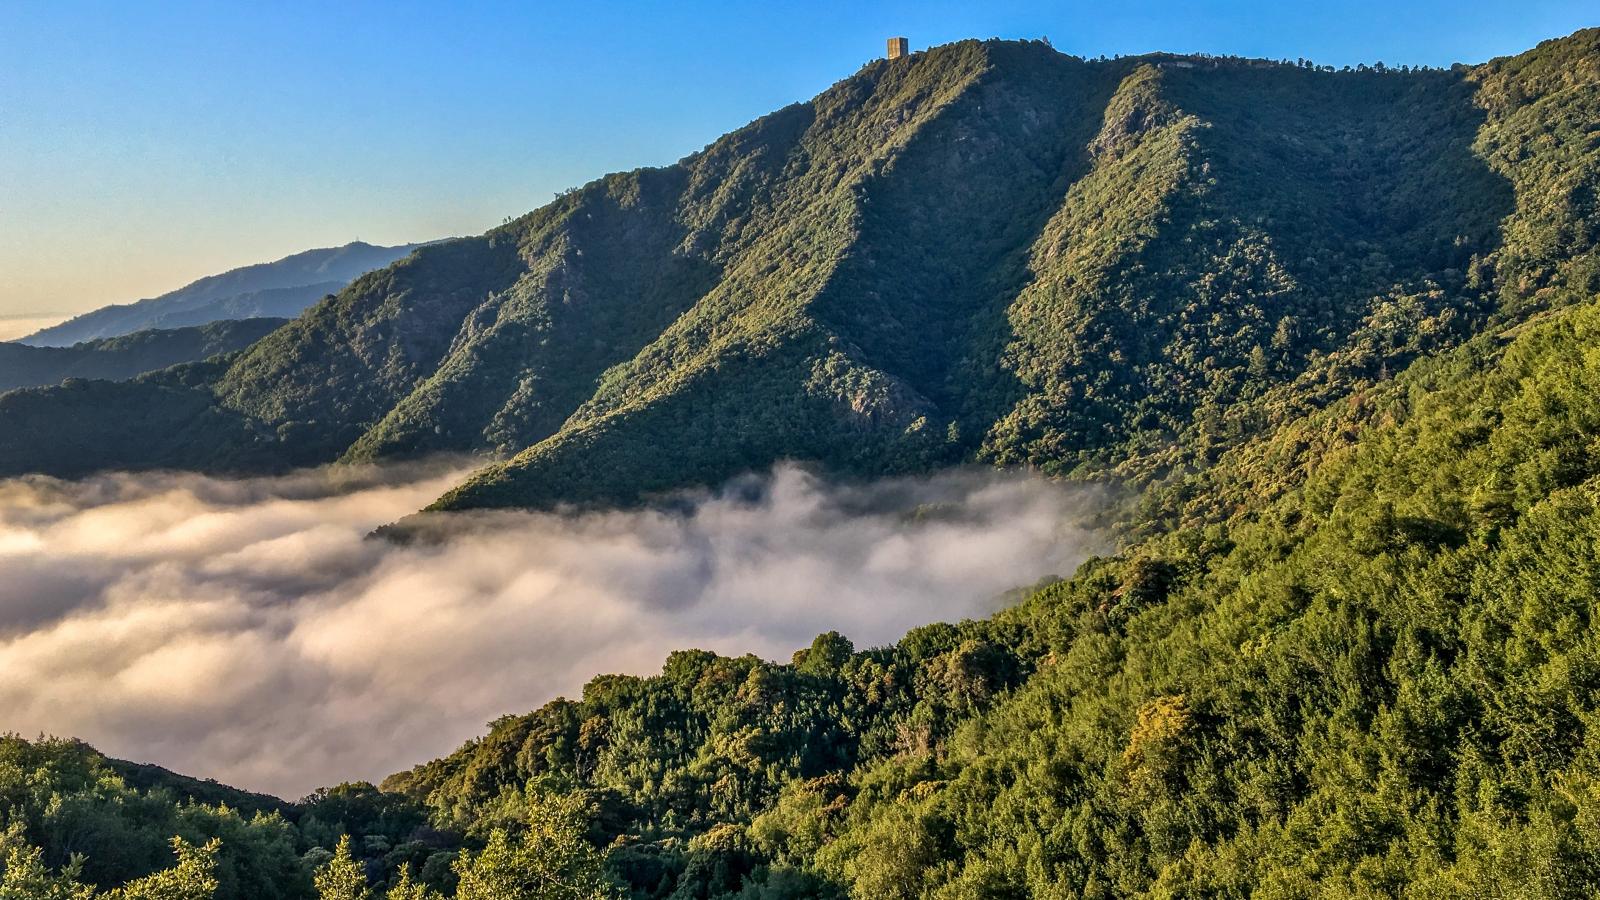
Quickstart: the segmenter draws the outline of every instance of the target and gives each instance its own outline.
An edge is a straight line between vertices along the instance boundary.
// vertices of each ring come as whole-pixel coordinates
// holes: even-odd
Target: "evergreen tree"
[[[515,840],[503,829],[494,829],[483,851],[461,857],[454,868],[460,882],[455,896],[461,900],[606,900],[617,896],[603,870],[604,857],[585,839],[582,812],[572,797],[547,800],[534,799],[528,804],[526,828]]]
[[[340,837],[332,858],[317,871],[314,881],[320,900],[370,900],[371,894],[364,868],[352,857],[350,836],[346,834]]]

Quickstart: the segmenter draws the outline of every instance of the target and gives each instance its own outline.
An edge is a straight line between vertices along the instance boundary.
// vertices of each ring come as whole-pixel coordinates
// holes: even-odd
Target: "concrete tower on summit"
[[[893,60],[909,55],[908,40],[906,37],[890,37],[887,42],[887,58]]]

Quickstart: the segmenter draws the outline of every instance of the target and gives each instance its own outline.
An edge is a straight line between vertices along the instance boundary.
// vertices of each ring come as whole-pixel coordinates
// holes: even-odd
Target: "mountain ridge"
[[[90,340],[120,336],[143,330],[188,327],[226,319],[265,318],[292,318],[313,303],[337,291],[360,274],[393,262],[422,244],[411,244],[383,247],[356,241],[338,247],[313,249],[289,255],[275,261],[244,266],[196,280],[180,288],[152,298],[97,308],[19,339],[18,343],[44,347],[64,347]]]
[[[55,384],[69,378],[121,381],[149,372],[242,350],[288,321],[282,318],[250,318],[235,320],[221,320],[197,326],[139,331],[131,334],[82,342],[69,347],[40,347],[0,341],[0,392]]]
[[[1558,154],[1530,140],[1537,131],[1576,128],[1591,110],[1593,30],[1507,60],[1450,70],[1333,72],[1301,66],[1159,56],[1099,62],[1064,56],[1039,43],[967,41],[868,66],[819,95],[756,121],[672,166],[605,176],[485,235],[423,247],[406,260],[360,278],[208,379],[166,384],[209,421],[193,446],[169,445],[162,458],[81,459],[79,466],[263,467],[401,458],[434,452],[487,452],[501,457],[433,507],[623,503],[795,458],[862,474],[889,474],[973,461],[1144,483],[1176,476],[1281,419],[1462,340],[1487,322],[1531,315],[1562,287],[1595,281],[1589,206],[1566,186],[1594,176],[1594,153],[1573,142]],[[1536,62],[1548,54],[1580,61],[1561,68]],[[109,409],[107,431],[131,427]]]
[[[1575,900],[1600,890],[1600,638],[1594,626],[1600,555],[1600,30],[1585,30],[1522,54],[1452,71],[1330,73],[1289,66],[1061,62],[1036,47],[967,45],[867,68],[823,95],[737,131],[681,166],[606,177],[483,238],[446,244],[366,277],[245,353],[131,381],[0,395],[0,424],[35,423],[54,441],[66,402],[92,445],[112,410],[169,411],[131,446],[150,457],[250,466],[410,453],[549,435],[469,485],[511,503],[613,502],[788,453],[882,472],[968,457],[1075,478],[1115,478],[1137,493],[1120,548],[986,619],[924,626],[889,646],[862,649],[828,631],[784,662],[681,649],[652,676],[598,675],[577,695],[497,719],[454,752],[372,784],[329,787],[286,810],[204,783],[115,764],[77,744],[0,737],[0,793],[14,802],[17,840],[48,848],[55,866],[86,850],[97,884],[141,876],[170,861],[166,839],[223,837],[221,897],[310,897],[313,870],[359,894],[370,881],[410,899],[553,860],[591,895],[644,900],[1485,896]],[[1057,107],[1059,133],[1027,98],[1051,77],[1075,84],[1088,120]],[[0,470],[36,460],[0,430]],[[979,227],[1002,196],[1018,235]],[[270,810],[249,820],[222,803]]]
[[[558,807],[568,841],[601,854],[614,897],[927,898],[1047,896],[1065,886],[1091,896],[1245,895],[1287,884],[1344,895],[1482,896],[1485,885],[1508,895],[1560,900],[1600,890],[1600,848],[1588,826],[1600,812],[1600,765],[1593,752],[1595,637],[1591,628],[1600,515],[1600,365],[1600,298],[1588,297],[1507,332],[1489,332],[1290,423],[1264,442],[1235,449],[1198,480],[1215,500],[1185,483],[1157,488],[1152,499],[1188,516],[1083,566],[1069,578],[1023,590],[1016,604],[985,619],[921,627],[889,646],[859,649],[840,633],[824,633],[785,662],[682,649],[651,676],[597,675],[578,695],[497,719],[454,752],[373,784],[338,784],[291,804],[102,757],[78,742],[0,738],[0,788],[27,775],[17,821],[64,862],[63,832],[89,853],[94,879],[113,883],[157,868],[170,828],[195,841],[223,835],[224,897],[313,897],[310,876],[347,834],[362,879],[394,886],[401,865],[444,891],[454,862]],[[1315,460],[1311,468],[1272,462],[1286,450]]]

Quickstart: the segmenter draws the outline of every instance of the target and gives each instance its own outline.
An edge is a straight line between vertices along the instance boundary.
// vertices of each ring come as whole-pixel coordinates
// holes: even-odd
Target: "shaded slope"
[[[1037,43],[963,42],[892,62],[879,60],[815,98],[764,118],[672,166],[605,177],[487,235],[432,246],[358,281],[253,348],[215,379],[184,384],[215,397],[208,420],[235,424],[133,461],[110,439],[101,466],[279,465],[401,457],[441,450],[490,452],[506,457],[439,502],[440,507],[626,502],[794,457],[860,473],[890,473],[974,460],[1148,484],[1204,466],[1231,447],[1498,323],[1514,323],[1587,283],[1594,228],[1595,32],[1583,32],[1515,59],[1447,72],[1335,72],[1245,61],[1166,57],[1084,63]],[[47,402],[1,411],[36,436],[49,433]],[[9,466],[50,470],[55,460],[14,445]]]
[[[85,342],[68,348],[37,347],[0,342],[0,391],[56,384],[68,378],[123,380],[151,371],[241,350],[285,323],[284,319],[257,318],[235,321],[224,321],[196,327],[145,331],[119,337]]]
[[[1056,116],[1027,140],[999,141],[981,115],[985,98],[1004,116],[1008,105],[1034,110],[1063,80],[1055,68],[1079,69],[1083,66],[1036,47],[965,44],[947,48],[900,66],[878,63],[814,101],[812,122],[799,142],[783,193],[769,215],[775,227],[729,256],[721,282],[634,359],[610,372],[558,435],[463,488],[444,505],[492,505],[559,500],[614,500],[691,481],[715,480],[785,455],[832,460],[841,465],[892,471],[952,458],[943,431],[928,418],[936,409],[924,390],[943,394],[943,385],[914,383],[872,356],[903,338],[879,287],[894,290],[901,305],[919,281],[867,257],[884,237],[915,254],[922,239],[899,214],[927,215],[899,193],[901,183],[949,201],[951,188],[963,190],[964,204],[947,209],[977,225],[1028,225],[1006,201],[1038,195],[1038,182],[1055,180],[1065,150]],[[985,263],[953,255],[927,277],[979,281],[989,275]],[[1045,78],[997,86],[997,54],[1013,56],[1012,65],[1043,65]],[[1049,158],[1029,181],[1009,169],[1031,153]],[[954,319],[948,310],[929,309],[920,325]],[[619,494],[615,480],[594,475],[626,471],[627,492]],[[692,442],[660,442],[663,431],[694,436]],[[751,393],[764,399],[758,411],[745,405]],[[733,425],[754,414],[757,427]],[[942,347],[921,356],[938,358]]]
[[[14,390],[0,395],[0,471],[75,477],[114,467],[132,470],[193,466],[220,472],[270,471],[290,465],[280,453],[275,436],[243,416],[220,407],[208,384],[223,375],[228,357],[184,365],[124,381],[74,380],[58,387]]]
[[[1075,188],[1034,257],[1039,277],[1011,309],[1017,336],[1007,356],[1029,392],[994,428],[984,452],[999,462],[1029,462],[1054,470],[1117,466],[1133,477],[1149,477],[1259,426],[1259,397],[1276,383],[1295,380],[1329,355],[1348,353],[1366,321],[1391,315],[1424,332],[1441,316],[1467,326],[1431,344],[1468,335],[1489,304],[1466,277],[1473,256],[1493,250],[1498,219],[1510,210],[1510,191],[1467,151],[1481,118],[1457,75],[1424,72],[1400,79],[1369,73],[1344,81],[1301,69],[1143,69],[1125,82],[1096,141],[1097,168]],[[1370,376],[1406,360],[1398,346],[1369,354]],[[1294,393],[1315,389],[1309,378]]]
[[[1155,64],[1085,66],[1037,47],[972,45],[984,58],[982,74],[859,185],[850,214],[853,232],[824,288],[803,306],[804,322],[751,366],[740,353],[718,356],[719,374],[661,361],[707,358],[706,348],[665,335],[669,351],[648,348],[554,437],[443,499],[440,508],[573,499],[617,500],[687,482],[714,480],[787,454],[883,472],[969,458],[981,440],[984,459],[1090,473],[1113,467],[1141,479],[1158,477],[1260,427],[1262,396],[1276,383],[1301,381],[1273,406],[1314,404],[1355,377],[1353,365],[1301,379],[1374,323],[1427,334],[1367,353],[1366,377],[1469,334],[1492,305],[1467,270],[1496,245],[1496,224],[1512,207],[1511,191],[1468,149],[1483,120],[1460,73],[1330,75],[1287,67],[1162,68]],[[718,398],[743,392],[770,399],[759,415]],[[663,397],[649,392],[662,378],[682,379]],[[804,400],[832,401],[832,419]],[[934,53],[903,68],[944,62]]]
[[[198,306],[161,314],[153,320],[152,327],[164,329],[193,326],[218,321],[252,318],[293,318],[315,303],[343,288],[349,281],[337,280],[280,288],[270,288],[230,296]]]
[[[1243,507],[1141,540],[987,620],[918,628],[895,646],[857,652],[838,634],[824,634],[787,664],[686,650],[671,656],[656,677],[597,676],[579,696],[495,721],[482,739],[386,781],[385,788],[429,805],[437,821],[465,828],[501,813],[507,788],[529,785],[594,801],[592,821],[632,897],[763,895],[878,898],[1250,896],[1254,895],[1587,897],[1600,889],[1600,758],[1595,754],[1600,643],[1593,626],[1600,520],[1600,300],[1589,298],[1505,334],[1485,334],[1231,453],[1199,479],[1247,486],[1295,435],[1341,435],[1308,457],[1303,476],[1239,498]]]
[[[1471,71],[1469,77],[1478,88],[1474,100],[1488,112],[1490,126],[1481,132],[1473,148],[1516,188],[1516,211],[1506,222],[1505,250],[1495,259],[1504,306],[1515,311],[1544,308],[1570,295],[1600,292],[1600,257],[1595,246],[1600,237],[1600,80],[1600,29],[1586,29],[1566,38],[1544,42],[1527,53],[1495,60]]]
[[[521,264],[516,243],[507,233],[497,232],[485,237],[444,242],[418,248],[410,257],[386,269],[367,274],[255,346],[234,363],[213,388],[221,407],[245,416],[276,435],[286,460],[323,463],[338,456],[440,364],[465,316],[491,292],[508,288],[515,280]]]
[[[672,213],[685,176],[680,170],[653,170],[609,178],[580,192],[562,215],[522,239],[527,268],[513,284],[486,297],[467,316],[446,357],[431,376],[413,390],[351,448],[347,456],[356,459],[402,456],[431,451],[491,448],[510,453],[551,434],[592,391],[595,380],[606,368],[630,357],[715,281],[714,266],[702,255],[677,252],[685,236]]]

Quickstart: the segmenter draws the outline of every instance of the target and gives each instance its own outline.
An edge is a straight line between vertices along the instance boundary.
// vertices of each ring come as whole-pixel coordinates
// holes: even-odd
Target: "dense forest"
[[[0,397],[0,473],[162,468],[240,472],[449,452],[483,452],[500,458],[436,504],[437,508],[627,503],[798,458],[851,474],[885,475],[976,461],[1145,485],[1178,476],[1253,435],[1455,345],[1496,322],[1513,322],[1594,285],[1595,32],[1582,32],[1518,57],[1449,70],[1329,70],[1309,64],[1160,56],[1088,62],[1035,42],[967,41],[868,66],[813,99],[770,114],[672,166],[607,176],[480,237],[431,244],[361,278],[225,365],[157,373],[130,384]]]
[[[49,435],[70,403],[74,439],[137,429],[139,404],[159,404],[163,433],[133,456],[61,464],[171,465],[200,455],[219,469],[492,448],[510,454],[439,505],[625,501],[793,456],[870,474],[977,460],[1126,485],[1119,547],[987,619],[925,626],[875,649],[828,632],[784,662],[682,649],[653,677],[600,675],[576,696],[498,720],[456,752],[373,784],[337,784],[291,804],[115,760],[71,740],[0,739],[0,898],[634,898],[1591,897],[1600,892],[1600,718],[1600,645],[1592,620],[1600,563],[1600,29],[1479,66],[1419,72],[1172,57],[1083,62],[1034,44],[968,42],[869,67],[819,97],[768,117],[673,168],[608,177],[483,238],[435,245],[358,282],[242,354],[118,384],[0,396],[0,419]],[[0,435],[7,471],[40,463]]]

